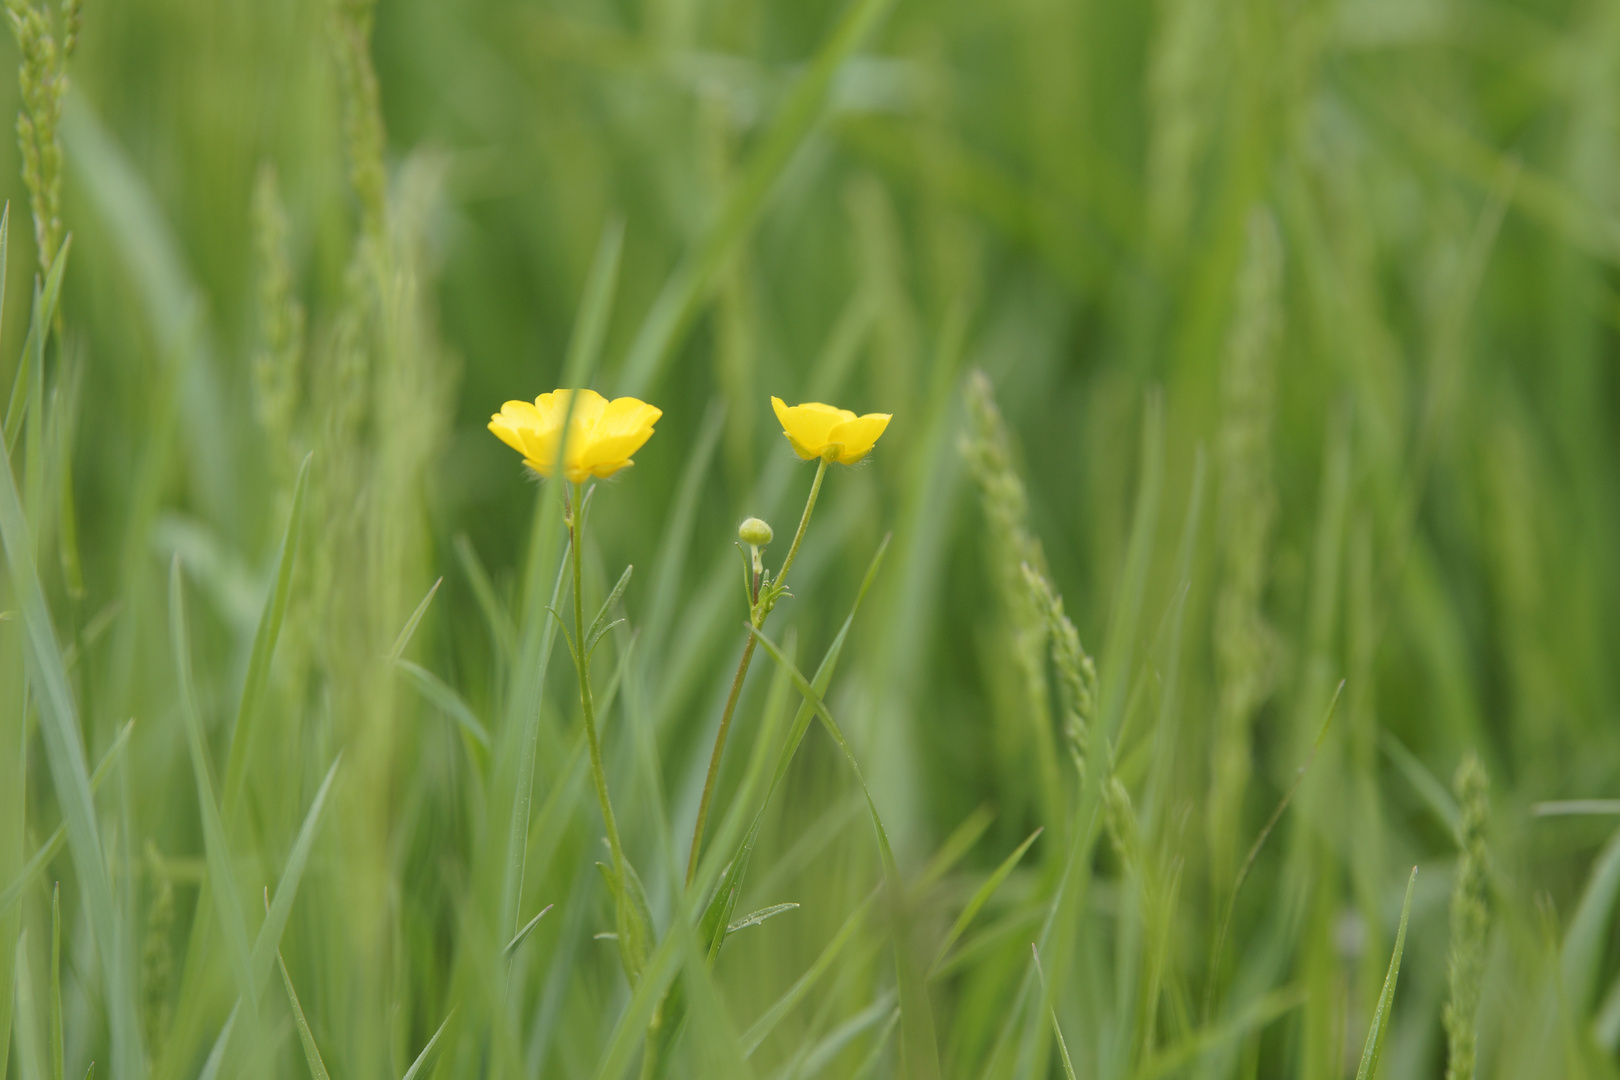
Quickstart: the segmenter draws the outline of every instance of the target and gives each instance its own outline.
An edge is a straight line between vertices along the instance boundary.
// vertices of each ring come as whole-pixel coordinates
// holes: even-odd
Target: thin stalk
[[[757,642],[757,636],[750,634],[742,654],[723,712],[713,748],[694,828],[685,885],[690,886],[695,877],[706,820],[731,723]],[[795,559],[817,500],[829,460],[824,456],[820,461],[797,531],[783,564],[771,586],[773,593],[780,588]],[[756,569],[754,592],[751,598],[750,621],[755,630],[761,630],[771,608],[771,604],[761,604],[759,597],[759,573]]]
[[[584,630],[581,585],[581,560],[583,484],[575,483],[573,505],[567,509],[572,564],[575,654],[578,672],[581,702],[587,734],[593,776],[616,873],[623,879],[625,863],[615,817],[609,798],[594,711],[594,702],[588,674],[589,658],[584,652]]]
[[[795,559],[817,500],[829,459],[823,457],[820,461],[797,531],[781,570],[778,574],[773,584],[779,585],[785,578]],[[756,628],[762,629],[763,614]]]

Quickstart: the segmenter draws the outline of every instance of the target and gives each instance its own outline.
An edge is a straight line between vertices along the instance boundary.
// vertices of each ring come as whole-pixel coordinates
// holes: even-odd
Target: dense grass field
[[[1620,1066],[1620,5],[1612,0],[641,0],[18,0],[0,112],[20,121],[0,152],[4,196],[0,524],[0,1078],[760,1078],[1607,1078]],[[581,487],[539,478],[485,427],[492,413],[562,386],[642,399],[663,411],[633,466]],[[893,415],[869,456],[854,465],[800,461],[770,398]],[[736,529],[750,515],[774,527],[758,580]],[[786,592],[768,603],[803,517]]]

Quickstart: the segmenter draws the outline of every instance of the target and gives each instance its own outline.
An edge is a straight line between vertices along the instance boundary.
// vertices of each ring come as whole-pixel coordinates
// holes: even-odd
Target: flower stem
[[[820,461],[801,520],[787,556],[773,584],[778,585],[782,582],[795,559],[817,500],[829,459],[824,457]],[[763,616],[759,623],[756,628],[762,628]]]
[[[622,880],[624,872],[624,855],[607,787],[599,737],[595,721],[594,702],[589,679],[589,658],[584,652],[584,632],[581,581],[581,554],[583,523],[583,485],[577,483],[573,485],[574,500],[568,514],[572,563],[575,653],[582,709],[587,733],[593,776],[616,873]]]
[[[724,708],[711,757],[695,823],[685,884],[690,887],[695,877],[706,821],[731,723],[758,639],[750,633],[746,643]],[[827,458],[821,458],[796,534],[782,567],[771,584],[773,589],[780,586],[796,556],[818,497],[828,463]],[[749,619],[755,629],[761,629],[770,610],[758,602],[758,573]]]

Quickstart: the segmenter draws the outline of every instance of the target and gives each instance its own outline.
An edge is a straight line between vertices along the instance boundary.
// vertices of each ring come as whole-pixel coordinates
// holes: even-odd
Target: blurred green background
[[[750,513],[772,521],[781,557],[812,475],[781,439],[770,395],[895,415],[869,462],[832,471],[772,635],[814,671],[886,533],[893,537],[826,697],[861,761],[907,886],[848,923],[883,877],[860,789],[832,742],[813,726],[767,816],[740,912],[787,900],[803,905],[737,937],[708,976],[683,968],[692,1013],[663,1069],[688,1076],[1066,1076],[1102,1077],[1354,1077],[1375,1018],[1388,1030],[1383,1077],[1459,1076],[1457,1002],[1479,1001],[1479,1076],[1611,1076],[1620,1074],[1620,852],[1610,833],[1620,794],[1620,477],[1616,335],[1620,328],[1620,5],[1609,0],[928,0],[381,0],[89,0],[62,115],[62,224],[73,240],[38,404],[6,435],[90,766],[136,721],[97,797],[98,853],[72,838],[25,880],[20,869],[63,818],[9,539],[0,628],[0,887],[21,886],[0,918],[0,961],[25,930],[5,1075],[56,1076],[49,1059],[50,882],[61,880],[63,1071],[192,1078],[216,1045],[223,1075],[305,1075],[294,1015],[271,978],[255,1028],[216,1043],[238,986],[210,871],[171,633],[170,561],[179,558],[197,706],[250,932],[333,759],[344,758],[280,947],[332,1076],[400,1076],[454,1007],[436,1058],[440,1076],[620,1076],[644,1027],[610,942],[614,911],[593,869],[601,826],[578,753],[578,693],[561,646],[538,679],[560,528],[545,492],[483,425],[500,404],[559,386],[594,266],[618,253],[593,387],[662,407],[657,434],[592,501],[587,608],[633,563],[622,628],[593,671],[618,696],[604,735],[621,827],[666,933],[715,726],[743,635],[733,530]],[[0,388],[14,385],[39,261],[17,147],[0,139],[0,189],[11,201]],[[1018,564],[1046,573],[1102,675],[1082,736]],[[311,455],[285,623],[250,729],[235,718],[304,456]],[[502,854],[529,731],[538,739],[518,910],[558,905],[508,961]],[[797,701],[757,657],[718,796],[727,813],[757,742]],[[1037,826],[1047,830],[970,923],[943,972],[927,967],[976,889]],[[1419,867],[1394,1010],[1378,1007],[1411,867]],[[85,857],[106,864],[117,942],[98,941]],[[389,649],[437,579],[443,579],[404,655],[425,677],[401,673]],[[1470,753],[1490,778],[1484,813],[1451,779]],[[827,964],[756,1041],[757,1021],[822,955]]]

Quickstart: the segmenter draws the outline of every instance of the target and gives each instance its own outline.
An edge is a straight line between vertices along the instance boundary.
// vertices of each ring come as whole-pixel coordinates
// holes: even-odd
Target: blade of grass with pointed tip
[[[1039,826],[1000,864],[975,892],[939,945],[929,971],[931,977],[939,970],[949,951],[989,900],[1005,881],[1030,847],[1045,829]]]
[[[408,619],[386,657],[386,664],[391,667],[401,658],[443,580],[442,576],[436,580]]]
[[[1460,819],[1460,811],[1450,792],[1395,735],[1386,729],[1381,729],[1379,740],[1381,747],[1433,813],[1452,833],[1456,832]]]
[[[272,959],[277,951],[311,850],[316,837],[326,801],[336,779],[342,758],[340,754],[330,767],[310,806],[285,864],[263,922],[256,936],[251,956],[251,975],[253,984],[256,988],[269,976]]]
[[[785,902],[768,906],[750,913],[739,920],[728,925],[728,935],[743,929],[759,925],[776,916],[801,907],[798,902]]]
[[[1417,873],[1415,866],[1409,877],[1391,960],[1375,1010],[1355,1080],[1375,1080],[1389,1021],[1401,963]]]
[[[451,717],[469,736],[478,746],[487,752],[490,748],[490,736],[471,708],[455,690],[433,673],[410,661],[401,659],[396,662],[396,667],[407,675],[425,699]]]
[[[468,537],[463,533],[457,533],[453,544],[481,611],[489,625],[493,639],[502,657],[509,661],[516,652],[516,630],[509,615],[501,605],[487,571]]]
[[[1620,895],[1620,830],[1617,830],[1595,862],[1561,947],[1561,974],[1566,1002],[1577,1016],[1587,1017],[1593,999],[1617,899]]]
[[[987,803],[982,803],[966,816],[932,855],[922,873],[921,880],[930,884],[938,880],[978,842],[995,818],[995,810]]]
[[[774,1029],[831,967],[863,926],[876,897],[874,893],[869,896],[848,915],[840,928],[811,965],[795,982],[742,1036],[742,1049],[745,1057],[750,1056]]]
[[[275,955],[287,997],[294,1014],[296,1025],[309,1069],[315,1080],[330,1080],[329,1074],[322,1059],[305,1015],[298,998],[286,966],[278,950]]]
[[[198,1076],[198,1080],[217,1080],[222,1066],[229,1041],[240,1007],[240,1001],[234,1006],[213,1045]]]
[[[303,458],[293,490],[288,518],[278,552],[274,585],[266,599],[255,634],[235,724],[232,731],[224,783],[224,813],[233,819],[245,778],[247,756],[255,721],[269,678],[271,662],[290,598],[291,579],[301,532],[313,452]]]
[[[1061,1062],[1068,1080],[1075,1080],[1076,1076],[1071,1057],[1054,1007],[1049,1006],[1048,1011],[1051,1020],[1051,1024],[1059,1049]],[[1044,972],[1041,965],[1037,946],[1031,942],[1031,951],[1033,964],[1042,992],[1042,997],[1050,1001],[1050,994],[1046,984]]]
[[[612,625],[607,620],[611,611],[621,598],[627,588],[633,572],[633,566],[627,565],[617,582],[595,616],[587,631],[581,649],[582,655],[588,660],[596,644]]]
[[[414,1061],[403,1076],[401,1080],[414,1080],[420,1071],[431,1059],[432,1053],[454,1014],[452,1010]]]
[[[895,940],[903,1044],[911,1076],[925,1079],[940,1076],[935,1030],[925,982],[902,957],[902,942]],[[772,641],[749,623],[747,629],[777,664],[785,668],[807,703],[811,705],[855,774],[865,796],[878,842],[884,868],[886,883],[897,903],[901,894],[901,877],[887,834],[857,759],[820,695]]]
[[[16,879],[0,895],[0,916],[4,915],[20,899],[31,880],[58,854],[66,839],[65,824],[59,824],[46,841],[26,863]],[[135,723],[132,719],[126,723],[98,764],[89,782],[92,793],[98,791],[109,769],[127,743]]]
[[[244,918],[224,826],[211,779],[205,733],[195,700],[181,566],[178,556],[171,563],[169,598],[172,648],[174,654],[182,717],[192,764],[204,840],[205,856],[214,904],[240,994],[246,998],[252,1010],[256,1010],[258,998]]]
[[[857,0],[847,10],[783,100],[714,223],[695,252],[688,254],[666,281],[630,347],[619,382],[622,393],[639,396],[650,386],[697,314],[722,266],[753,224],[782,171],[809,134],[821,111],[838,71],[890,9],[894,0]]]
[[[512,956],[520,945],[535,928],[546,914],[553,909],[554,904],[548,904],[535,915],[513,938],[503,949],[503,955],[508,958]]]
[[[42,388],[37,385],[37,374],[43,363],[44,346],[52,328],[71,241],[69,237],[55,258],[36,296],[12,398],[8,405],[5,429],[7,452],[14,448],[24,407]]]
[[[774,1073],[771,1080],[800,1080],[818,1075],[859,1035],[885,1019],[899,1017],[894,1002],[895,994],[891,989],[880,994],[874,1002],[830,1031],[817,1043],[804,1046],[797,1054]]]
[[[48,763],[103,968],[112,1040],[113,1080],[134,1080],[145,1068],[141,1035],[124,947],[91,793],[75,705],[33,556],[31,531],[21,506],[8,452],[0,452],[0,543],[4,547],[16,603],[23,622],[31,684],[37,688],[40,726]]]

